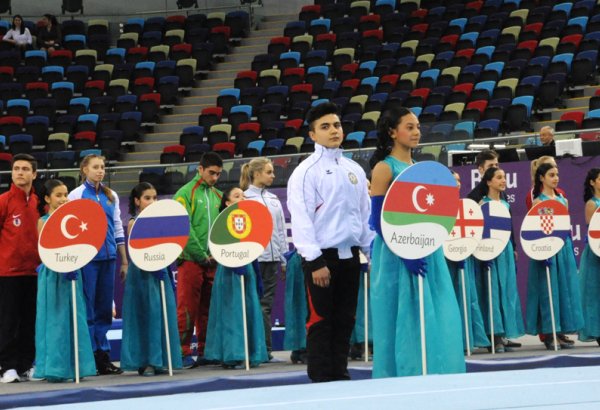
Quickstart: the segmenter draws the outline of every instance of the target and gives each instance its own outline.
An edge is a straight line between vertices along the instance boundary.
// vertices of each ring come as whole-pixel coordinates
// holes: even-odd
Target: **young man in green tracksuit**
[[[218,154],[211,152],[203,154],[198,167],[198,175],[176,192],[174,199],[181,203],[186,209],[190,217],[191,226],[189,239],[179,261],[177,281],[177,313],[184,367],[188,368],[194,365],[190,345],[195,325],[198,342],[198,362],[202,364],[211,293],[216,267],[216,263],[210,254],[208,247],[208,236],[210,228],[219,213],[222,193],[215,186],[222,172],[223,163]]]

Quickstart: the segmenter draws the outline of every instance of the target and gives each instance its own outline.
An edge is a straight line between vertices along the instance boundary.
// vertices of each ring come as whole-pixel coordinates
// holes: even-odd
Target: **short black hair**
[[[339,115],[339,107],[335,104],[331,102],[325,102],[311,108],[306,115],[306,122],[308,123],[310,131],[314,131],[314,122],[326,115],[332,114]]]
[[[16,161],[26,161],[30,163],[32,167],[33,172],[37,172],[37,162],[36,158],[29,154],[24,153],[21,153],[17,154],[12,157],[11,167],[12,169],[12,167]]]
[[[222,159],[217,153],[213,152],[207,152],[202,155],[199,164],[202,168],[207,168],[212,166],[223,167],[223,163]]]
[[[482,167],[486,161],[491,160],[498,159],[499,157],[498,153],[494,150],[488,149],[482,151],[477,155],[475,159],[475,163],[477,167]]]

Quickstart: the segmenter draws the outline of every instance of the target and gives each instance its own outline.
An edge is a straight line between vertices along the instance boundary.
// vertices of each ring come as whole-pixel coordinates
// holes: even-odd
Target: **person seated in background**
[[[540,129],[540,141],[542,146],[553,146],[555,145],[554,136],[554,129],[549,126],[545,126]]]
[[[27,49],[31,48],[32,42],[32,37],[29,29],[25,27],[23,19],[20,15],[15,15],[12,22],[11,29],[7,31],[3,38],[3,41],[12,44],[16,47],[22,49]]]
[[[42,18],[42,26],[39,28],[37,38],[37,44],[40,49],[48,52],[49,54],[55,50],[60,48],[61,33],[59,24],[58,23],[56,17],[50,14],[45,14]]]

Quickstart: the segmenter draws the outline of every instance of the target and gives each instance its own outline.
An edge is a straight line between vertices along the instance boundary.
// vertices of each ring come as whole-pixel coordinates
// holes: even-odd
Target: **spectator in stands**
[[[554,129],[549,126],[545,126],[540,129],[539,137],[540,135],[540,141],[542,146],[555,146],[554,135]]]
[[[42,17],[42,21],[45,25],[39,29],[37,37],[38,46],[41,50],[45,50],[49,53],[51,53],[60,47],[61,34],[60,27],[55,16],[50,14],[46,14]]]
[[[266,189],[273,184],[275,176],[272,161],[267,158],[256,158],[242,166],[241,173],[240,186],[244,193],[246,199],[255,200],[267,206],[273,219],[273,231],[271,240],[264,252],[258,259],[263,286],[263,295],[261,299],[261,305],[265,330],[265,338],[269,359],[271,359],[272,344],[271,337],[271,313],[277,282],[277,274],[281,265],[282,272],[285,272],[286,258],[282,255],[289,250],[286,239],[285,219],[282,206],[277,196]]]
[[[368,255],[372,236],[367,225],[370,211],[365,172],[357,163],[345,157],[340,147],[344,136],[337,105],[331,103],[323,103],[312,108],[307,114],[310,138],[315,142],[315,151],[296,168],[289,179],[287,190],[288,206],[291,216],[293,242],[303,259],[309,314],[307,329],[308,376],[314,383],[350,379],[347,367],[351,333],[354,325],[360,274],[359,247]]]
[[[213,152],[202,155],[198,168],[198,175],[175,193],[174,198],[184,206],[190,216],[191,226],[189,239],[179,261],[177,292],[177,315],[181,343],[183,367],[187,368],[208,363],[204,358],[204,350],[211,294],[216,268],[216,262],[210,253],[208,246],[208,236],[211,225],[218,215],[223,193],[214,187],[222,173],[223,163],[219,155]],[[196,364],[192,358],[191,341],[195,325],[198,344],[198,356]]]
[[[102,183],[105,175],[105,158],[99,155],[91,154],[84,157],[80,165],[80,170],[83,181],[81,185],[69,193],[68,200],[85,199],[90,199],[100,204],[106,214],[108,226],[105,242],[98,253],[92,261],[82,268],[82,276],[87,308],[88,326],[98,374],[103,375],[123,373],[120,368],[111,363],[109,354],[110,350],[110,345],[107,338],[107,333],[112,324],[112,306],[114,294],[114,284],[117,253],[121,261],[120,270],[121,279],[125,279],[128,266],[128,261],[125,248],[125,238],[117,193]]]
[[[22,17],[19,15],[14,15],[11,29],[7,31],[3,38],[3,41],[12,44],[16,47],[22,49],[27,49],[31,48],[32,42],[32,37],[29,29],[25,27]]]
[[[13,157],[12,166],[12,184],[9,191],[0,196],[0,279],[0,363],[2,375],[1,383],[9,383],[27,379],[35,357],[35,329],[37,286],[36,269],[40,262],[37,249],[38,198],[33,189],[33,181],[36,177],[37,163],[33,157],[27,154],[18,154]]]

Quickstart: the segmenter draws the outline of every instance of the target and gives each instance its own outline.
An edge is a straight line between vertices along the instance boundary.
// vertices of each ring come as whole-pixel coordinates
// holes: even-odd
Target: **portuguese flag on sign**
[[[267,246],[271,238],[273,227],[272,219],[269,211],[264,205],[256,201],[248,200],[243,200],[226,208],[216,219],[211,229],[210,236],[210,242],[217,245],[228,245],[232,244],[253,242],[262,246],[263,248]]]
[[[399,226],[426,223],[432,223],[442,225],[447,232],[451,231],[454,225],[459,204],[459,194],[455,179],[449,171],[439,172],[442,165],[431,161],[426,161],[414,165],[406,169],[392,184],[388,191],[383,208],[382,217],[383,221],[391,225]]]

